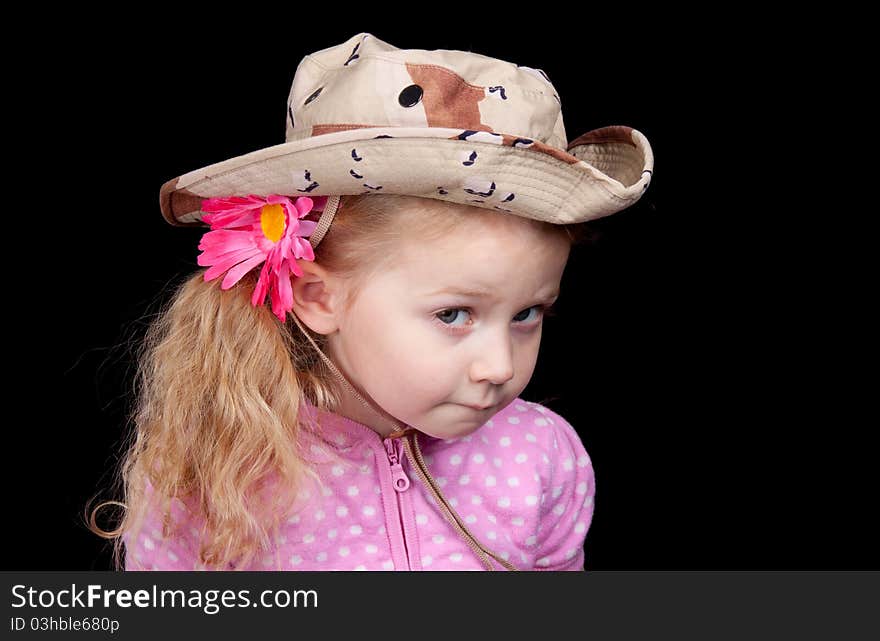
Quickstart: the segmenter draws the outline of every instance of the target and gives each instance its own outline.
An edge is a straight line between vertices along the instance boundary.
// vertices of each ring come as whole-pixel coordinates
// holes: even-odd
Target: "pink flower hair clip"
[[[303,238],[312,235],[318,223],[301,220],[313,209],[322,210],[326,204],[327,196],[312,198],[306,196],[291,198],[274,194],[265,197],[254,195],[207,199],[202,201],[201,209],[206,212],[202,218],[212,229],[204,234],[198,246],[202,252],[197,259],[198,265],[210,267],[204,274],[205,283],[226,273],[220,288],[226,290],[232,287],[250,270],[262,263],[263,267],[251,300],[253,306],[264,303],[267,292],[270,296],[273,312],[283,323],[293,306],[293,301],[290,274],[300,277],[304,274],[295,259],[314,260],[313,246]]]

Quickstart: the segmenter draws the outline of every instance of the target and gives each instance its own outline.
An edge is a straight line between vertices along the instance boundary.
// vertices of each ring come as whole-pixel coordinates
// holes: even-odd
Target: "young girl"
[[[585,233],[585,222],[620,211],[638,200],[650,181],[654,158],[647,140],[636,130],[620,126],[595,129],[567,144],[558,95],[544,72],[461,50],[401,50],[363,32],[341,44],[306,56],[296,70],[288,102],[286,142],[200,169],[165,183],[159,195],[163,215],[172,225],[210,226],[199,245],[199,271],[180,286],[147,334],[140,363],[136,431],[120,472],[126,510],[118,530],[104,533],[90,516],[93,531],[114,540],[117,566],[130,570],[497,570],[582,570],[583,543],[592,518],[595,487],[591,461],[572,425],[547,407],[520,398],[537,361],[543,317],[556,299],[571,246]]]

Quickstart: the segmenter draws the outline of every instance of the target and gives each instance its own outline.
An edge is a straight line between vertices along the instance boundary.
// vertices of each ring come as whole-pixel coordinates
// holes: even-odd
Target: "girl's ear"
[[[338,316],[341,311],[342,292],[340,280],[336,279],[326,270],[311,261],[298,260],[297,265],[303,270],[303,276],[299,277],[291,275],[293,300],[293,309],[299,319],[313,331],[323,335],[329,334],[337,330],[339,325]]]

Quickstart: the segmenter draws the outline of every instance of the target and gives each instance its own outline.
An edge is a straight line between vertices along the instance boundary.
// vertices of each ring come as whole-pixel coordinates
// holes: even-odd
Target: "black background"
[[[837,195],[848,170],[829,148],[847,122],[806,114],[814,102],[794,99],[806,52],[774,41],[747,17],[571,11],[532,4],[525,13],[422,7],[435,13],[398,15],[366,5],[355,11],[309,6],[263,14],[155,15],[116,21],[105,15],[53,15],[54,25],[35,25],[31,45],[43,52],[29,63],[10,58],[10,78],[20,90],[7,97],[12,182],[8,186],[6,281],[9,365],[5,459],[8,518],[3,570],[110,569],[107,544],[84,529],[81,513],[94,493],[107,500],[130,408],[134,345],[169,285],[195,269],[199,230],[170,227],[159,214],[158,195],[162,182],[194,169],[284,141],[285,104],[295,68],[303,56],[365,31],[400,48],[469,50],[546,71],[561,97],[568,139],[600,126],[623,124],[637,128],[651,140],[656,162],[653,183],[638,205],[596,223],[599,244],[576,250],[565,273],[557,317],[547,319],[538,369],[523,398],[545,402],[576,426],[595,465],[597,489],[595,517],[586,541],[587,569],[878,569],[874,456],[869,444],[875,420],[863,406],[875,377],[864,307],[877,292],[858,283],[867,272],[859,210]]]

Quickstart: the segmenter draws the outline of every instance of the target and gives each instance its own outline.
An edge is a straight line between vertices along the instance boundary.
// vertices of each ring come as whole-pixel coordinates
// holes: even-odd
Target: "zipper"
[[[410,560],[409,546],[407,544],[407,533],[405,523],[402,515],[403,509],[401,499],[401,493],[406,491],[410,486],[410,480],[403,469],[401,459],[402,451],[398,448],[397,439],[388,438],[385,442],[385,446],[390,466],[392,481],[392,486],[395,491],[395,504],[397,508],[398,523],[400,527],[401,537],[403,542],[404,554],[407,561],[408,569],[413,569]]]
[[[386,443],[386,448],[391,466],[392,484],[395,490],[399,493],[407,490],[410,486],[410,481],[403,469],[401,462],[401,452],[395,447],[396,439],[389,438]]]

